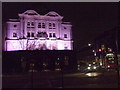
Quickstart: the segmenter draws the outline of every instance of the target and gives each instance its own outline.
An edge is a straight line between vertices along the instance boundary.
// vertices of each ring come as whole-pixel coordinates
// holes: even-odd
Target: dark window
[[[49,33],[49,37],[52,37],[52,33]]]
[[[53,27],[55,27],[55,23],[53,23]]]
[[[41,34],[41,32],[38,32],[38,34]]]
[[[65,48],[65,50],[69,48],[67,46],[63,47]]]
[[[41,25],[38,25],[38,28],[41,28]]]
[[[17,37],[17,33],[13,33],[13,37]]]
[[[17,27],[17,25],[14,25],[14,27]]]
[[[49,29],[53,29],[51,28],[49,27]]]
[[[56,37],[55,33],[53,33],[53,37]]]
[[[32,37],[34,37],[34,33],[32,33]]]
[[[28,37],[30,37],[30,33],[28,31],[27,36]]]
[[[45,23],[42,23],[42,28],[45,28]]]
[[[34,26],[34,22],[32,22],[31,25]]]
[[[64,38],[67,38],[67,34],[64,34]]]
[[[47,39],[48,36],[46,32],[43,32],[43,37],[46,37]]]
[[[50,28],[52,26],[50,22],[49,24]]]
[[[64,29],[67,29],[65,26]]]
[[[41,28],[41,23],[38,23],[38,28]]]
[[[37,37],[42,37],[42,32],[38,32]]]
[[[48,36],[46,32],[38,32],[37,37],[46,37],[47,39]]]
[[[27,25],[30,26],[30,22],[28,22]]]

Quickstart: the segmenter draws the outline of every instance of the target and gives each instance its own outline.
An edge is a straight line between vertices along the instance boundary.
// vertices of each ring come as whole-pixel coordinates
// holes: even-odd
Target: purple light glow
[[[9,38],[9,40],[5,40],[5,50],[7,51],[24,50],[58,50],[63,50],[67,49],[68,50],[72,50],[73,48],[71,32],[71,27],[73,26],[69,23],[71,22],[62,22],[63,17],[61,16],[57,13],[53,11],[50,12],[45,15],[41,15],[36,12],[37,11],[32,10],[28,10],[21,14],[19,14],[20,20],[14,19],[15,20],[11,19],[7,23],[7,38]],[[23,19],[24,17],[24,21]],[[51,37],[50,35],[51,33]]]

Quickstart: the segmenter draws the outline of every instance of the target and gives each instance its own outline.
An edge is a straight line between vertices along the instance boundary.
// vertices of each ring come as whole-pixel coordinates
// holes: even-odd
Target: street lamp
[[[89,46],[91,46],[90,42],[88,45]]]

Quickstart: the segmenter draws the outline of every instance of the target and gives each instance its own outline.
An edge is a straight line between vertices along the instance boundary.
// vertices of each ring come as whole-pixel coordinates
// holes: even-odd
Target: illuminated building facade
[[[43,15],[38,14],[36,11],[32,10],[28,10],[21,14],[17,14],[19,15],[19,19],[9,19],[9,21],[7,21],[6,37],[5,42],[5,46],[4,44],[5,51],[9,51],[26,50],[73,50],[72,32],[71,30],[72,26],[70,23],[70,22],[62,22],[63,16],[61,16],[57,13],[53,11],[48,12],[47,14]]]

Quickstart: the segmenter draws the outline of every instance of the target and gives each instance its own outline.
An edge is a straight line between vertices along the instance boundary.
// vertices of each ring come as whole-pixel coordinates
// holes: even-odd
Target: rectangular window
[[[49,27],[53,26],[51,25],[53,24],[49,23]]]
[[[13,33],[13,37],[17,37],[17,33]]]
[[[53,23],[53,28],[51,29],[57,29],[55,27],[55,23]]]
[[[38,23],[38,28],[41,28],[41,23]]]
[[[30,22],[27,22],[27,25],[30,26]]]
[[[53,24],[49,23],[49,29],[52,29],[52,25]]]
[[[38,32],[37,37],[42,37],[42,32]]]
[[[30,37],[30,32],[28,32],[27,35],[27,37]]]
[[[52,37],[52,33],[49,33],[49,37]]]
[[[69,48],[66,46],[63,48],[66,50]]]
[[[67,38],[67,34],[64,34],[64,38]]]
[[[31,22],[31,25],[34,26],[34,22]]]
[[[38,28],[41,28],[41,25],[38,25]]]
[[[34,33],[32,33],[32,37],[34,37]]]
[[[45,23],[42,23],[42,28],[45,28]]]
[[[49,29],[52,29],[50,26]]]
[[[53,33],[53,37],[56,37],[55,33]]]
[[[55,27],[55,23],[53,23],[53,27]]]

